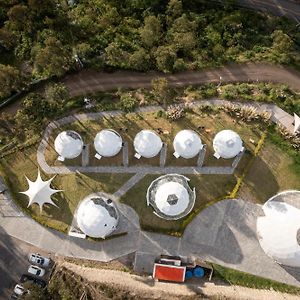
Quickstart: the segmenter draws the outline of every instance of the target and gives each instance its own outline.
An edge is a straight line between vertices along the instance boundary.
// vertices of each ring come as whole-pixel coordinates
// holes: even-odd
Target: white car
[[[28,269],[28,273],[34,275],[38,277],[43,277],[45,273],[45,270],[44,269],[37,266],[31,265],[30,265]]]
[[[15,288],[14,286],[14,291],[15,295],[20,296],[24,295],[30,292],[21,285],[20,284],[16,284]]]
[[[33,253],[29,255],[29,262],[30,262],[37,265],[41,266],[48,267],[50,263],[50,259],[42,256],[40,254],[36,253]]]

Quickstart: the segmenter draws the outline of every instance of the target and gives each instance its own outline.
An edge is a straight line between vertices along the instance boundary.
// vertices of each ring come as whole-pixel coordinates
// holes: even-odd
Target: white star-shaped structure
[[[26,195],[30,198],[29,199],[28,207],[34,203],[37,203],[39,206],[41,211],[42,211],[43,204],[48,203],[57,207],[57,205],[52,201],[51,196],[56,193],[63,191],[61,190],[56,190],[51,188],[51,183],[55,176],[50,179],[46,181],[43,181],[41,177],[40,171],[38,170],[37,180],[33,181],[29,180],[27,176],[25,176],[29,187],[27,191],[21,192],[19,192]]]

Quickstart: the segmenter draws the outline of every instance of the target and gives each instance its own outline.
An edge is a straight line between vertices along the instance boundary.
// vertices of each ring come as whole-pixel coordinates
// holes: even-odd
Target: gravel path
[[[73,272],[78,274],[84,278],[91,282],[97,282],[111,286],[117,289],[118,288],[126,289],[137,296],[140,294],[146,295],[150,293],[149,297],[163,299],[171,299],[168,297],[181,296],[191,296],[199,294],[203,294],[209,296],[219,296],[221,299],[227,297],[230,299],[243,300],[289,300],[299,299],[299,296],[276,292],[274,291],[252,289],[238,286],[220,285],[211,282],[196,284],[180,284],[161,282],[156,282],[150,277],[143,277],[120,271],[105,269],[90,268],[64,262],[62,265]]]

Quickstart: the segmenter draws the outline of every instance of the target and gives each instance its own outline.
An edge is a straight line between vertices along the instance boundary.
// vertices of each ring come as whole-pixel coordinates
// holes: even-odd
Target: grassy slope
[[[229,283],[233,285],[238,285],[258,289],[273,289],[280,292],[290,293],[300,295],[300,288],[282,283],[261,277],[253,275],[232,269],[228,268],[215,264],[213,264],[214,270],[214,275]]]

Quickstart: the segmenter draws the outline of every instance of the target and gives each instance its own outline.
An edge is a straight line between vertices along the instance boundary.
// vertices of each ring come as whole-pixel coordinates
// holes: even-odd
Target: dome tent
[[[54,143],[55,149],[55,151],[59,154],[59,158],[57,158],[61,161],[63,161],[66,159],[72,159],[77,157],[81,154],[83,147],[83,142],[81,137],[77,132],[69,130],[60,133],[56,138]]]
[[[228,159],[233,158],[239,154],[240,152],[244,150],[243,145],[243,143],[239,135],[235,132],[231,130],[223,130],[219,132],[218,132],[214,138],[213,143],[213,147],[215,152],[214,156],[217,158],[221,158]]]
[[[97,133],[97,134],[94,140],[94,146],[98,155],[106,157],[111,157],[117,155],[120,151],[122,147],[122,139],[120,135],[115,131],[111,129],[104,129]]]
[[[101,195],[96,194],[92,194],[83,199],[78,208],[76,214],[76,219],[79,229],[88,236],[96,238],[104,238],[112,233],[116,229],[119,219],[119,215],[117,210],[112,200],[106,198]]]
[[[180,157],[180,156],[187,159],[191,158],[195,156],[200,152],[203,147],[200,137],[194,131],[190,130],[183,130],[179,132],[178,132],[175,137],[173,143],[174,148],[175,152],[174,155],[176,157]]]
[[[274,259],[277,263],[294,267],[300,267],[300,191],[286,191],[276,195],[268,200],[263,206],[264,216],[257,219],[257,233],[261,247],[268,256]]]
[[[161,149],[163,144],[159,136],[154,132],[150,130],[142,130],[135,136],[134,141],[134,146],[136,153],[135,157],[139,158],[140,157],[151,158],[155,156],[159,153]]]
[[[170,174],[159,177],[152,182],[148,188],[146,198],[147,196],[147,206],[151,205],[154,209],[156,215],[164,219],[169,220],[176,220],[181,218],[189,214],[193,207],[195,202],[196,197],[195,190],[190,188],[188,183],[189,179],[182,175],[174,174]]]

